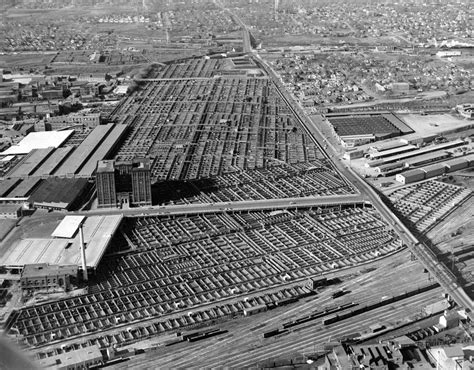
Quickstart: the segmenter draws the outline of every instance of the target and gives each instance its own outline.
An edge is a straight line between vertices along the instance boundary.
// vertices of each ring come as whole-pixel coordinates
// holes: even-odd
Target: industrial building
[[[115,215],[111,216],[92,216],[88,217],[80,216],[65,216],[54,232],[52,233],[50,238],[29,238],[20,240],[9,249],[0,259],[0,266],[4,266],[8,269],[23,270],[27,265],[48,264],[51,266],[69,266],[73,265],[82,269],[80,232],[80,225],[82,224],[85,247],[85,254],[86,268],[92,270],[96,269],[112,238],[119,226],[122,220],[122,215]]]
[[[440,144],[432,145],[427,146],[422,148],[386,158],[382,159],[384,163],[390,163],[394,162],[407,160],[414,157],[430,153],[434,153],[433,154],[432,161],[435,161],[437,155],[440,155],[440,159],[445,159],[444,152],[442,152],[437,154],[432,152],[437,152],[454,148],[461,146],[466,144],[466,142],[460,139]]]
[[[425,178],[425,172],[421,169],[413,169],[396,175],[396,181],[397,181],[403,184],[408,184],[422,180]]]
[[[376,159],[385,158],[383,157],[388,157],[399,154],[412,151],[418,149],[416,146],[412,145],[403,145],[393,148],[381,151],[377,151],[369,154],[369,157],[371,160]]]
[[[50,357],[47,357],[39,360],[39,366],[44,369],[66,370],[95,368],[103,363],[104,357],[99,347],[100,346],[89,346],[85,348],[80,348],[75,350],[65,351]]]
[[[461,105],[457,105],[456,108],[460,115],[465,118],[470,119],[474,119],[474,104],[459,104]]]
[[[97,165],[96,178],[96,184],[99,207],[104,208],[110,207],[147,206],[152,205],[151,192],[150,169],[150,162],[148,158],[136,158],[131,161],[123,162],[118,162],[110,160],[99,161]]]
[[[389,175],[394,173],[403,171],[406,168],[405,163],[401,162],[395,162],[397,163],[392,163],[382,164],[376,167],[375,168],[376,171],[381,174],[385,176]]]
[[[82,125],[86,127],[93,128],[100,124],[100,113],[87,113],[80,112],[76,113],[72,113],[68,115],[62,116],[58,116],[48,117],[45,121],[45,127],[47,131],[63,129],[70,126],[78,125]]]
[[[432,367],[430,363],[425,357],[422,352],[417,346],[415,342],[406,337],[402,337],[387,341],[383,341],[379,343],[365,344],[353,344],[345,346],[341,345],[335,346],[330,353],[326,354],[324,365],[320,368],[337,370],[374,369],[380,370],[399,369],[428,369]]]
[[[405,184],[415,182],[423,179],[427,179],[448,173],[468,168],[474,166],[474,155],[467,155],[454,158],[438,163],[417,168],[397,175],[396,180]],[[418,157],[406,162],[406,165],[420,166],[432,162],[432,159],[439,160],[450,156],[446,153],[443,156],[443,153],[435,154],[437,153],[429,153],[425,155]],[[378,166],[377,169],[383,169],[392,164],[390,164]],[[422,178],[420,170],[424,172],[424,176]]]
[[[420,168],[425,172],[425,178],[430,178],[443,175],[447,170],[446,165],[443,163],[436,163],[431,165]]]
[[[407,141],[403,139],[402,139],[398,141],[392,141],[385,143],[377,143],[377,144],[370,147],[370,150],[378,152],[383,152],[408,145]]]
[[[444,151],[439,151],[437,152],[432,152],[417,156],[408,159],[404,161],[405,165],[408,167],[416,167],[432,163],[438,161],[444,160],[450,157],[452,155],[448,152]]]
[[[444,162],[444,163],[447,168],[447,172],[452,172],[463,169],[467,168],[469,165],[469,160],[465,157],[457,157],[459,158],[454,158],[448,161]]]
[[[21,217],[22,213],[22,206],[17,204],[0,204],[0,219],[17,219]]]
[[[109,156],[120,142],[126,133],[127,129],[126,125],[107,124],[97,126],[63,163],[53,174],[57,176],[78,177],[90,177],[94,174],[98,161],[105,159]]]
[[[31,178],[26,178],[24,179],[7,194],[7,197],[12,198],[21,198],[28,197],[38,188],[42,181],[42,179],[37,177],[29,177]]]
[[[44,149],[52,147],[57,148],[62,144],[73,134],[74,130],[66,130],[62,131],[38,132],[31,132],[17,144],[12,146],[1,153],[0,155],[17,155],[22,154],[22,155],[30,153],[33,149]]]
[[[345,147],[352,147],[366,144],[372,142],[406,134],[414,131],[402,121],[393,113],[387,112],[386,113],[362,114],[352,113],[348,114],[332,113],[325,116],[333,129],[334,133]]]
[[[86,178],[70,178],[50,177],[43,180],[37,188],[33,191],[29,197],[29,201],[34,207],[62,211],[66,210],[69,211],[77,208],[90,190],[92,185]]]
[[[70,277],[77,277],[78,268],[77,265],[50,265],[46,263],[41,263],[39,264],[29,264],[24,267],[21,273],[20,284],[22,291],[27,293],[39,290],[51,290],[62,289],[67,292],[70,289],[71,283]]]
[[[98,161],[109,157],[127,132],[127,125],[108,124],[96,126],[88,136],[79,145],[60,146],[73,134],[73,130],[42,132],[34,132],[25,137],[18,145],[10,147],[2,154],[16,155],[21,159],[9,169],[5,176],[5,180],[0,180],[0,189],[9,184],[14,179],[37,177],[44,178],[56,177],[69,178],[88,178],[93,177]]]

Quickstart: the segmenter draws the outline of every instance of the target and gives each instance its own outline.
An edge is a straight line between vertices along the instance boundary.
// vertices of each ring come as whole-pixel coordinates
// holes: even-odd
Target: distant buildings
[[[137,158],[128,162],[116,162],[113,160],[103,160],[98,162],[96,174],[96,184],[99,208],[117,207],[142,206],[148,206],[152,204],[151,193],[150,166],[150,160],[147,158]]]
[[[94,128],[100,124],[100,113],[84,113],[81,112],[77,113],[73,113],[68,115],[60,116],[48,117],[45,123],[45,128],[49,131],[53,130],[57,130],[74,125],[82,125],[90,128]]]
[[[400,369],[433,369],[433,362],[437,369],[451,370],[458,369],[473,369],[474,363],[473,358],[474,347],[460,344],[438,346],[427,349],[428,358],[425,357],[416,342],[405,336],[402,336],[389,341],[384,341],[376,344],[336,346],[325,358],[325,363],[317,368],[322,370],[375,369],[379,370]]]
[[[442,58],[445,57],[461,56],[461,51],[455,50],[450,50],[448,51],[438,51],[436,54],[437,56]]]
[[[389,86],[394,93],[398,93],[398,94],[402,93],[407,94],[409,93],[409,83],[407,82],[394,82],[390,84],[389,85]]]
[[[474,104],[459,104],[461,105],[457,105],[456,108],[459,114],[464,117],[468,119],[474,119]]]

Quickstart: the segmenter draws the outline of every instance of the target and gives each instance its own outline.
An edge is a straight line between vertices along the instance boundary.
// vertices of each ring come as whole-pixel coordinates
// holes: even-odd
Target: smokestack
[[[81,223],[79,227],[80,248],[81,252],[81,258],[83,274],[83,279],[84,281],[88,281],[87,267],[86,263],[85,248],[85,246],[83,232],[83,224]]]

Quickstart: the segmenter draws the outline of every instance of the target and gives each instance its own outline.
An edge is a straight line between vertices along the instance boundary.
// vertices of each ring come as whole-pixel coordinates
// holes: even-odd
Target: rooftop
[[[40,264],[36,264],[26,265],[23,270],[21,275],[23,279],[24,278],[42,276],[55,275],[53,274],[69,273],[73,271],[77,271],[77,265],[72,265],[68,266],[68,265],[61,266],[55,265],[51,265],[44,263]]]
[[[102,160],[97,162],[97,172],[114,172],[114,160]]]
[[[72,238],[76,233],[79,227],[83,222],[86,216],[65,216],[64,218],[56,228],[50,236],[61,238]]]
[[[41,368],[52,367],[65,369],[70,368],[75,368],[79,365],[87,361],[102,360],[103,358],[102,354],[98,346],[89,346],[91,347],[81,348],[72,351],[66,352],[42,359],[38,362]]]
[[[76,265],[80,266],[81,260],[80,253],[79,234],[72,238],[50,239],[35,239],[31,238],[21,240],[11,247],[0,260],[0,265],[6,266],[12,268],[21,268],[26,265],[31,264],[46,263],[60,265]],[[114,215],[112,216],[95,216],[87,217],[84,223],[84,241],[86,245],[86,260],[88,268],[96,268],[98,265],[107,247],[122,219],[122,215]]]
[[[26,154],[35,149],[43,149],[51,147],[57,148],[68,138],[73,134],[74,130],[66,130],[62,131],[55,131],[33,132],[28,134],[19,144],[12,146],[0,154],[5,155]]]

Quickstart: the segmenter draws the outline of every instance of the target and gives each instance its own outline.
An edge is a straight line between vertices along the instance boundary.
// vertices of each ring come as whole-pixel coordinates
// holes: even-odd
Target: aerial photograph
[[[474,0],[0,0],[0,369],[155,369],[474,370]]]

